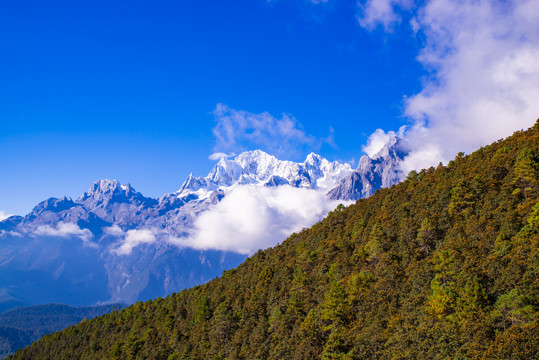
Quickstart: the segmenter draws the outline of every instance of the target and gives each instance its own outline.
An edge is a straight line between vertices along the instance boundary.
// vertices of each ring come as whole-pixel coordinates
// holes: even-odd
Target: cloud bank
[[[405,99],[405,114],[412,122],[405,135],[414,150],[404,163],[404,171],[427,167],[442,161],[447,162],[459,151],[469,152],[498,139],[511,135],[514,131],[530,127],[539,116],[539,29],[539,3],[535,0],[511,1],[506,2],[486,0],[473,1],[429,0],[417,9],[410,24],[416,35],[423,40],[418,60],[429,72],[421,91]],[[370,30],[379,24],[385,27],[398,21],[401,1],[384,1],[384,11],[365,12],[359,23]],[[367,1],[363,7],[375,6],[373,1]]]
[[[314,190],[294,188],[290,186],[272,187],[262,187],[253,185],[235,188],[223,198],[223,200],[199,216],[194,222],[195,230],[188,239],[176,239],[176,244],[202,250],[211,249],[230,251],[247,254],[259,249],[267,248],[281,242],[291,234],[311,225],[320,220],[339,204],[339,201],[331,201],[324,195]]]
[[[300,155],[304,148],[317,149],[325,142],[333,146],[333,132],[330,128],[330,135],[326,138],[318,138],[305,132],[301,124],[292,116],[285,114],[279,119],[266,112],[256,114],[245,111],[232,109],[223,104],[218,104],[214,112],[216,125],[213,129],[213,133],[216,139],[215,152],[212,156],[214,158],[225,155],[225,152],[239,152],[249,149],[260,149],[277,156]]]

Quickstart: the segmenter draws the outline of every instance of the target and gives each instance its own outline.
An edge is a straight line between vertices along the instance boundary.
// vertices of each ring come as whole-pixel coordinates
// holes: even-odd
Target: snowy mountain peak
[[[258,163],[272,161],[276,161],[277,159],[273,156],[261,150],[250,150],[252,151],[247,151],[240,153],[237,157],[233,159],[234,162],[239,163],[247,163],[256,162]]]
[[[196,191],[205,186],[206,186],[207,183],[204,178],[201,178],[195,177],[191,172],[188,177],[182,185],[178,191],[178,193],[180,193],[190,191]]]
[[[110,204],[118,203],[145,204],[156,203],[157,200],[145,197],[134,189],[129,183],[125,184],[122,184],[117,180],[104,179],[94,182],[88,191],[83,194],[76,202],[86,205],[89,209],[101,208],[106,207]]]
[[[103,179],[97,181],[93,183],[89,190],[84,194],[90,197],[96,197],[113,192],[117,190],[121,189],[121,185],[118,180],[114,179],[113,180],[107,179]]]
[[[228,171],[236,172],[237,177],[246,176],[254,176],[259,178],[268,176],[281,161],[274,157],[260,150],[255,150],[251,151],[247,151],[240,154],[232,160],[227,160]]]
[[[72,207],[77,206],[70,197],[65,196],[61,198],[50,198],[40,203],[36,206],[34,208],[30,214],[30,216],[36,216],[46,211],[49,211],[57,213],[63,211]]]
[[[106,197],[111,194],[118,193],[122,193],[127,196],[130,194],[136,193],[135,189],[128,183],[126,184],[120,184],[119,180],[102,179],[104,180],[99,180],[93,183],[89,190],[85,194],[86,196],[91,197],[97,198],[102,197]]]
[[[319,164],[325,159],[320,156],[321,155],[316,154],[313,152],[312,151],[309,155],[308,154],[304,163],[314,165]]]
[[[377,153],[373,155],[372,160],[376,160],[378,159],[391,157],[392,158],[402,158],[408,153],[406,144],[404,140],[396,135],[392,135],[388,141]]]
[[[311,152],[303,163],[298,163],[291,161],[281,160],[260,150],[244,151],[233,159],[221,158],[205,178],[190,175],[177,193],[179,197],[189,193],[209,192],[230,187],[237,185],[256,185],[273,186],[290,185],[294,187],[328,190],[337,185],[340,180],[352,172],[350,165],[337,162],[330,162],[321,156]]]

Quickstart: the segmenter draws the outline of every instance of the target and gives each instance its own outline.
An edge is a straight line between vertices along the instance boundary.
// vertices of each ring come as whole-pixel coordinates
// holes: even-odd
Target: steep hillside
[[[538,174],[539,152],[539,122],[533,128],[481,149],[468,156],[460,154],[447,165],[409,174],[407,180],[346,208],[340,206],[321,222],[297,234],[293,234],[281,245],[255,254],[236,269],[224,272],[222,277],[202,286],[127,308],[48,336],[15,355],[16,359],[290,359],[537,359],[539,355],[539,185]]]

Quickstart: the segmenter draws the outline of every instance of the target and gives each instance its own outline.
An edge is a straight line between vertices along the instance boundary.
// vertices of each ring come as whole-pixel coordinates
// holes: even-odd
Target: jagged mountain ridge
[[[230,188],[246,185],[275,186],[287,185],[318,190],[326,192],[335,186],[353,171],[349,164],[329,161],[311,152],[303,163],[279,160],[272,156],[259,150],[243,152],[232,160],[222,158],[214,167],[206,177],[196,177],[191,174],[177,192],[166,194],[158,199],[143,196],[129,184],[122,185],[119,181],[106,179],[97,181],[79,198],[75,200],[68,197],[47,199],[36,206],[27,216],[10,218],[2,222],[4,230],[26,230],[45,225],[53,225],[59,222],[75,223],[83,228],[87,228],[95,234],[100,234],[102,228],[116,224],[126,230],[148,228],[164,229],[169,235],[180,236],[187,232],[193,221],[193,215],[205,210],[209,205],[221,199]]]
[[[87,192],[75,200],[68,197],[47,199],[39,204],[25,218],[13,217],[0,223],[0,230],[14,230],[13,225],[17,228],[35,227],[43,225],[53,225],[59,222],[75,223],[82,228],[87,228],[95,234],[100,234],[102,228],[116,224],[125,230],[139,228],[152,228],[165,229],[168,234],[179,236],[187,232],[193,221],[193,214],[198,214],[208,206],[220,200],[230,188],[245,185],[276,186],[289,185],[295,187],[312,189],[328,193],[331,199],[355,200],[372,195],[375,190],[393,185],[404,177],[397,167],[404,156],[404,152],[397,149],[399,142],[395,137],[371,159],[366,154],[361,158],[358,168],[353,170],[348,163],[331,162],[314,153],[309,154],[303,163],[280,160],[259,150],[243,152],[233,159],[221,158],[206,177],[196,177],[191,173],[177,192],[166,194],[158,199],[143,196],[130,185],[107,179],[96,181]]]
[[[26,216],[14,216],[0,222],[0,269],[12,275],[0,281],[0,290],[5,289],[9,299],[28,304],[47,302],[60,302],[75,305],[89,305],[102,302],[132,302],[159,296],[204,282],[218,275],[224,270],[240,263],[246,255],[212,250],[201,251],[179,246],[177,240],[189,236],[196,218],[223,199],[233,189],[244,186],[274,187],[287,185],[299,188],[311,189],[324,193],[336,188],[361,169],[353,170],[349,164],[329,161],[311,152],[303,163],[280,160],[259,150],[243,152],[233,159],[221,158],[206,177],[189,176],[177,192],[166,194],[158,199],[143,196],[129,184],[123,185],[116,180],[101,180],[96,182],[80,197],[74,200],[68,197],[47,199],[39,204]],[[42,278],[38,297],[33,294],[34,284],[26,280],[29,271],[36,273]],[[383,175],[377,174],[364,179],[368,181]],[[375,159],[385,159],[393,154],[381,155]],[[374,188],[378,183],[360,186]],[[82,243],[70,240],[73,238],[83,239]],[[129,245],[123,246],[118,244],[119,239]],[[343,195],[342,199],[351,199],[356,197]]]

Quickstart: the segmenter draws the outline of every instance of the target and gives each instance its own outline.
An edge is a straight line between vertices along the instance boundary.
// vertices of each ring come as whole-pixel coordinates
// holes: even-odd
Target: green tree
[[[332,330],[326,343],[323,349],[321,357],[322,360],[346,360],[351,358],[347,356],[348,348],[346,343],[347,337],[344,328],[341,326],[337,326]]]
[[[222,342],[228,339],[231,334],[235,324],[234,318],[232,314],[232,309],[226,302],[222,302],[217,307],[214,314],[212,318],[212,329],[210,333],[210,338],[215,340],[217,345]]]
[[[349,305],[346,290],[340,282],[334,281],[330,284],[330,287],[325,297],[322,307],[321,319],[324,320],[327,325],[322,329],[326,331],[330,330],[335,326],[346,323],[349,316]]]
[[[448,212],[452,215],[456,215],[465,212],[465,210],[472,208],[475,204],[476,198],[476,193],[467,180],[463,179],[459,179],[458,184],[451,189],[451,200],[448,207]]]
[[[507,327],[513,325],[527,321],[534,314],[533,307],[529,304],[527,304],[526,297],[520,293],[518,289],[512,289],[511,291],[499,297],[496,302],[495,306],[495,310],[492,314],[500,328],[501,327],[505,331]]]
[[[417,236],[417,240],[420,251],[426,256],[428,256],[430,252],[433,248],[435,239],[436,232],[436,228],[433,224],[428,218],[424,218],[422,222],[419,230]]]
[[[382,228],[379,224],[373,225],[373,227],[369,235],[369,242],[365,245],[364,250],[368,253],[371,260],[378,258],[378,255],[383,251],[382,245],[384,237],[384,233]]]
[[[512,184],[517,187],[514,193],[515,194],[523,193],[525,199],[527,200],[530,193],[537,188],[537,163],[533,154],[529,148],[525,148],[519,153],[514,166]]]
[[[533,208],[531,213],[530,214],[527,219],[528,224],[537,232],[539,232],[539,203],[537,203]]]
[[[439,319],[444,319],[453,313],[456,305],[457,295],[455,289],[456,263],[452,254],[448,251],[443,250],[438,253],[434,260],[434,270],[437,272],[431,282],[430,287],[431,293],[427,302],[427,312]]]
[[[211,314],[210,304],[210,300],[208,296],[203,295],[199,299],[196,306],[195,312],[193,318],[193,325],[196,326],[202,323],[210,318]]]
[[[473,278],[467,281],[461,296],[457,299],[457,317],[462,321],[469,319],[474,320],[483,317],[483,308],[489,302],[484,288],[479,280],[478,276],[474,276]]]

